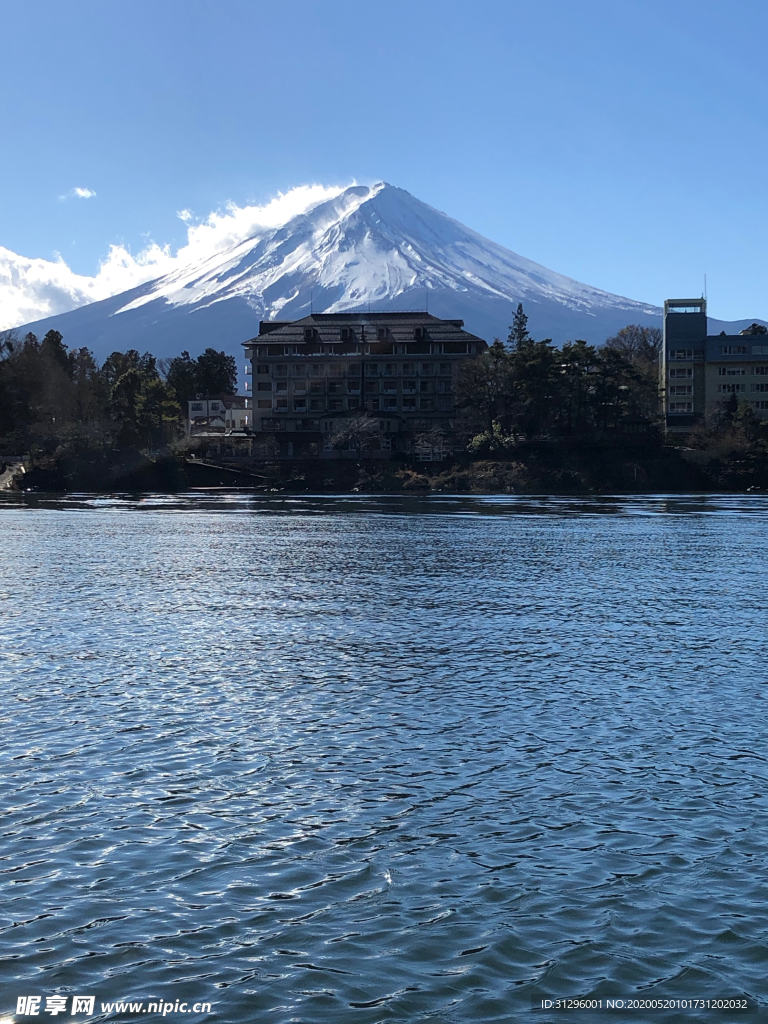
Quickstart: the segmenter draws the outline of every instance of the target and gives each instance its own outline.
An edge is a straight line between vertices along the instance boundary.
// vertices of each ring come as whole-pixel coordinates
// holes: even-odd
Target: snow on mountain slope
[[[398,188],[382,183],[372,186],[354,186],[275,227],[261,228],[247,239],[121,294],[24,327],[38,333],[54,325],[71,345],[89,345],[100,355],[128,344],[168,356],[183,347],[193,351],[210,344],[237,352],[240,342],[257,333],[259,319],[296,319],[311,311],[421,309],[428,302],[430,311],[440,316],[463,317],[469,330],[489,339],[506,335],[513,307],[523,301],[535,337],[548,336],[559,342],[578,337],[599,343],[625,323],[660,323],[659,308],[595,289],[547,269],[496,244]]]
[[[620,298],[580,284],[514,254],[415,199],[406,192],[381,183],[373,187],[356,186],[282,227],[246,240],[198,265],[162,277],[145,295],[125,305],[119,312],[136,309],[160,297],[176,306],[201,305],[243,296],[266,318],[274,317],[284,306],[309,297],[303,294],[309,287],[316,290],[325,311],[336,311],[365,304],[391,300],[410,290],[421,289],[486,292],[489,296],[510,300],[549,298],[582,312],[611,306],[655,315],[655,307]]]

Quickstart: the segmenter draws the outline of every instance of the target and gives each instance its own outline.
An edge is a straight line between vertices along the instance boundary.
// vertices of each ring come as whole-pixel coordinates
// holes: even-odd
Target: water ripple
[[[92,993],[100,1000],[211,1000],[218,1022],[470,1022],[519,1020],[541,996],[765,997],[768,954],[766,594],[762,567],[768,500],[755,496],[679,496],[572,498],[71,497],[13,496],[1,504],[0,617],[1,626],[0,873],[5,895],[0,918],[7,1013],[21,994]]]

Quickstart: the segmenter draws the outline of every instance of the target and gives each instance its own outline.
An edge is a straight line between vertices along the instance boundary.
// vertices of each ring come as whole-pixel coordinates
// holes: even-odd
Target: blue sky
[[[3,188],[0,194],[0,245],[26,257],[63,258],[77,274],[92,275],[115,242],[138,254],[150,240],[175,247],[186,242],[186,226],[176,213],[187,208],[201,218],[228,203],[260,203],[299,184],[390,181],[528,258],[597,287],[660,305],[665,297],[701,293],[706,272],[711,314],[719,318],[768,317],[765,177],[768,4],[679,0],[477,0],[473,2],[305,0],[2,0],[0,32],[5,43],[0,70],[0,137],[3,141]],[[75,187],[96,193],[88,199],[71,194]]]

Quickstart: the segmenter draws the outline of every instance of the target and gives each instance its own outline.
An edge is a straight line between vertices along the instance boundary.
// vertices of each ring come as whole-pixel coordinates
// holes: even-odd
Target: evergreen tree
[[[67,347],[63,342],[63,337],[61,333],[52,329],[47,332],[43,339],[41,346],[43,354],[60,366],[65,372],[70,373],[70,363],[67,351]]]
[[[229,355],[223,351],[217,351],[209,347],[196,360],[197,392],[203,394],[235,394],[237,390],[237,364],[234,356]]]
[[[518,303],[517,309],[514,315],[513,323],[510,327],[510,332],[508,336],[508,343],[511,350],[515,351],[521,349],[532,340],[529,335],[527,326],[528,318],[524,311],[522,303]]]
[[[199,384],[199,378],[197,361],[192,359],[188,351],[182,351],[181,355],[169,360],[163,367],[168,388],[172,391],[180,405],[184,408],[186,402],[195,398],[200,389]]]

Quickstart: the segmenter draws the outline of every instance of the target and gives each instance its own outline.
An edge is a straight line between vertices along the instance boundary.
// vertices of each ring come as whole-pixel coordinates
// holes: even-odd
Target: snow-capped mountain
[[[523,301],[534,337],[550,337],[558,342],[578,338],[599,343],[626,323],[660,324],[661,309],[589,287],[547,269],[496,244],[398,188],[382,183],[372,186],[353,186],[279,226],[265,229],[205,259],[184,266],[137,288],[22,327],[39,335],[54,326],[71,346],[88,345],[102,358],[112,350],[133,347],[167,357],[185,348],[194,353],[209,345],[239,353],[241,342],[257,333],[260,319],[297,319],[311,311],[427,309],[437,316],[465,319],[467,329],[489,340],[506,336],[514,306]]]

